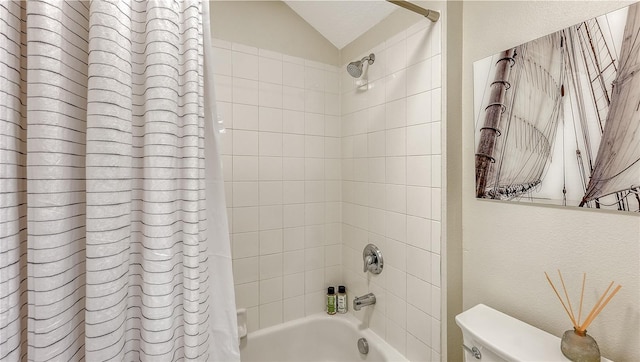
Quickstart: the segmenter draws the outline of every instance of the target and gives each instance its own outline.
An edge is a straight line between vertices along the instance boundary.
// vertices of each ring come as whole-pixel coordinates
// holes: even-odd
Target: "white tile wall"
[[[376,294],[377,304],[355,314],[359,319],[367,318],[371,328],[412,361],[440,360],[441,158],[441,85],[440,24],[424,20],[371,49],[377,59],[368,71],[368,86],[360,86],[344,69],[245,45],[214,40],[215,83],[219,115],[227,129],[221,146],[225,177],[233,255],[233,266],[237,305],[248,309],[248,326],[251,331],[323,311],[326,286],[347,285],[349,298],[372,291]],[[382,275],[362,274],[362,249],[370,241],[383,251],[386,263]]]
[[[223,136],[222,149],[233,254],[233,267],[238,307],[248,308],[248,326],[251,331],[324,310],[323,298],[327,285],[336,285],[341,282],[342,240],[341,176],[340,81],[337,67],[314,62],[244,45],[214,40],[215,80],[219,116],[224,122],[227,131]]]
[[[349,289],[350,297],[371,292],[376,294],[377,302],[370,313],[354,312],[358,318],[369,318],[370,327],[411,360],[427,361],[440,359],[440,293],[441,147],[441,88],[440,23],[433,24],[425,20],[396,35],[363,54],[376,53],[376,60],[369,70],[368,88],[357,87],[355,81],[345,72],[340,72],[341,80],[343,183],[343,277]],[[386,263],[383,273],[374,277],[362,273],[362,248],[371,241],[382,250]]]

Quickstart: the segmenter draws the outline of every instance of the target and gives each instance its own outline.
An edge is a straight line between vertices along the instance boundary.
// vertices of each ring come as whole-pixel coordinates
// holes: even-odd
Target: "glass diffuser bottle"
[[[582,331],[575,329],[565,331],[561,340],[561,350],[563,354],[572,361],[591,362],[601,362],[601,354],[598,346],[594,338],[587,334],[586,331]]]

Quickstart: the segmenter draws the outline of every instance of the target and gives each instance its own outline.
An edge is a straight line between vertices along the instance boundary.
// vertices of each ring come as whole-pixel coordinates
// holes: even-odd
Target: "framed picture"
[[[628,7],[575,25],[504,51],[474,63],[474,93],[476,125],[475,169],[477,198],[542,203],[640,213],[640,2]]]

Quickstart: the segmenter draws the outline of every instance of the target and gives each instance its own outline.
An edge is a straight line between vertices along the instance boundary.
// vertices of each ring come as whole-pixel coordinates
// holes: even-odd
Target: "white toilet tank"
[[[560,338],[539,329],[482,304],[479,304],[456,316],[456,322],[462,330],[463,336],[463,343],[466,347],[464,353],[466,362],[480,361],[485,362],[526,361],[571,361],[562,354],[560,347]],[[480,353],[481,359],[476,358],[471,351],[475,347]],[[604,357],[601,361],[608,361]]]

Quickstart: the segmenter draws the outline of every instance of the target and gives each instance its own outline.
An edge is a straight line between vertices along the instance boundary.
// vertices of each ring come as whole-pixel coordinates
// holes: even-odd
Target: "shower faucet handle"
[[[365,272],[365,273],[369,270],[370,266],[375,265],[375,260],[373,256],[369,255],[368,254],[365,258],[364,256],[364,261],[363,272]]]
[[[363,251],[363,272],[371,271],[374,274],[381,274],[383,267],[383,260],[381,252],[374,244],[368,244]]]

